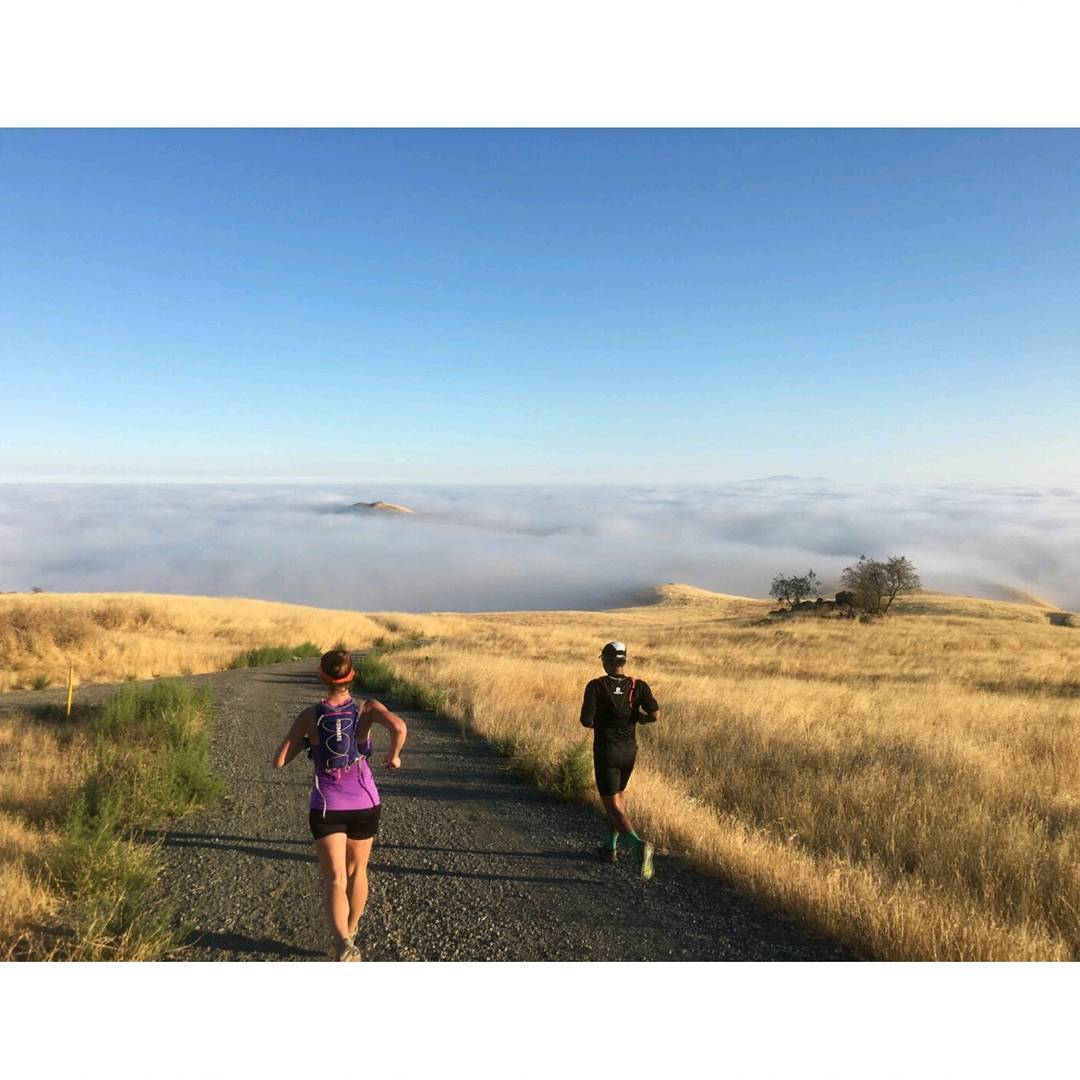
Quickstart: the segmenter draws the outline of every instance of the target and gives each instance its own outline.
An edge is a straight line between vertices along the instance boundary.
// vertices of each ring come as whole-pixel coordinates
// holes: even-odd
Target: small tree
[[[885,561],[875,560],[862,555],[856,565],[845,568],[841,577],[844,587],[856,595],[859,607],[865,612],[872,614],[885,614],[897,596],[922,590],[921,581],[910,560],[903,556],[893,556]]]
[[[793,609],[799,601],[807,598],[820,595],[820,582],[812,569],[802,576],[785,577],[778,573],[772,581],[769,595],[782,602],[788,602]]]

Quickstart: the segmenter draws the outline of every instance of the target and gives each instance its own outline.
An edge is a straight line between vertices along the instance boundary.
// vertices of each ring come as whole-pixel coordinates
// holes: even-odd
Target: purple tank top
[[[310,801],[310,809],[320,811],[369,809],[380,804],[378,791],[367,760],[374,750],[370,738],[356,744],[360,755],[354,764],[348,768],[330,773],[319,768],[316,763]],[[331,706],[325,699],[316,706],[316,718],[339,711],[352,713],[357,708],[350,697],[345,702]]]

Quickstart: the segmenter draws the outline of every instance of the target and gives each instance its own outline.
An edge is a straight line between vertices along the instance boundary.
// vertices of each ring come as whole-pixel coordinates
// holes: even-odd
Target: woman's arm
[[[288,733],[278,748],[272,763],[275,768],[282,768],[295,758],[303,747],[303,736],[310,733],[311,724],[315,711],[310,707],[300,713],[293,722]]]
[[[374,699],[366,699],[362,715],[370,723],[378,724],[391,732],[392,741],[390,750],[384,758],[383,764],[389,768],[399,768],[401,764],[400,759],[400,753],[405,743],[407,734],[407,727],[401,718]]]

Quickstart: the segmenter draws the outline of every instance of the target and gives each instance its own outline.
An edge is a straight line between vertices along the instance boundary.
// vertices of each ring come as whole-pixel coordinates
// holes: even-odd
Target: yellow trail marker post
[[[73,687],[73,666],[69,666],[69,672],[67,686],[67,693],[66,716],[69,721],[72,709]]]

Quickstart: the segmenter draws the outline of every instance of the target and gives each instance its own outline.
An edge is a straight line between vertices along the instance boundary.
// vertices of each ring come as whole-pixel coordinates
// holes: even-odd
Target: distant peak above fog
[[[384,512],[403,514],[415,514],[415,511],[402,505],[378,500],[371,502],[360,502],[349,505],[348,509],[352,511],[365,512],[365,511]]]

